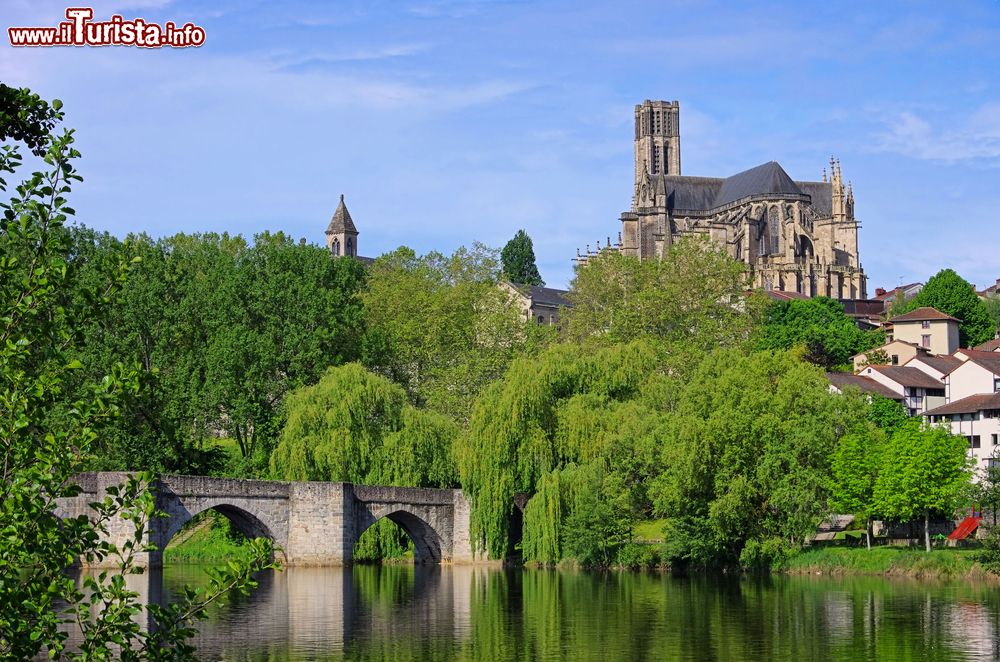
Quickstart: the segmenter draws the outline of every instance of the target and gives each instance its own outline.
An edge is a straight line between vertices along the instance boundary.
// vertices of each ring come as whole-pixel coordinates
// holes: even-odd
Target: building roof
[[[808,300],[810,297],[802,293],[782,290],[765,290],[765,294],[770,298],[777,301],[800,300]]]
[[[521,285],[510,283],[508,284],[523,296],[531,299],[532,303],[546,305],[565,307],[572,307],[573,303],[567,297],[568,291],[560,289],[539,286]]]
[[[779,195],[800,196],[804,195],[801,190],[776,161],[770,161],[763,164],[736,174],[725,179],[714,202],[714,207],[720,207],[741,199],[757,195]]]
[[[890,323],[923,321],[946,320],[961,322],[960,320],[941,312],[934,308],[930,307],[921,307],[907,313],[900,315],[889,320]]]
[[[977,351],[996,352],[1000,351],[1000,338],[996,338],[976,346],[973,349]]]
[[[962,349],[961,352],[968,357],[968,361],[976,364],[986,369],[995,375],[1000,377],[1000,353],[996,352],[982,351]]]
[[[881,294],[876,294],[875,298],[884,301],[896,298],[897,295],[901,292],[905,292],[921,284],[918,282],[899,286],[891,290],[886,291]]]
[[[985,410],[1000,409],[1000,393],[992,393],[990,394],[979,394],[970,396],[925,412],[922,415],[929,416],[972,413]]]
[[[830,183],[793,181],[777,162],[772,161],[725,178],[697,177],[660,174],[652,177],[654,192],[666,194],[667,205],[671,210],[708,211],[750,196],[769,195],[809,196],[812,207],[823,218],[832,214],[832,189]]]
[[[847,372],[827,372],[826,375],[830,384],[840,390],[846,387],[854,387],[863,392],[876,394],[889,399],[900,400],[904,397],[872,378]]]
[[[331,220],[326,233],[331,234],[344,232],[358,234],[357,230],[346,207],[343,194],[341,193],[339,203]]]
[[[884,375],[891,380],[905,387],[943,389],[944,385],[941,381],[914,367],[877,365],[868,367]]]
[[[950,355],[918,355],[907,364],[914,361],[919,361],[929,366],[942,374],[947,375],[965,362],[960,359]]]

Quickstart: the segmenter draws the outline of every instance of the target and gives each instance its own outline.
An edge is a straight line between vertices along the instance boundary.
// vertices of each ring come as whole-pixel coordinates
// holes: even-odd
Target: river
[[[352,568],[295,568],[263,574],[256,593],[213,609],[195,641],[201,659],[212,660],[776,660],[932,660],[997,659],[1000,655],[1000,590],[985,585],[951,584],[863,577],[680,578],[658,573],[599,573],[546,570],[505,570],[477,567],[356,566]],[[200,583],[204,572],[196,566],[170,566],[149,576],[146,589],[154,599],[169,599],[186,583]]]

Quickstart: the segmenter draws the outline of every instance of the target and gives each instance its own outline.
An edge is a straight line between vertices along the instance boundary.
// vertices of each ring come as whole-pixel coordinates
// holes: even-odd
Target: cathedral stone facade
[[[646,101],[635,107],[635,181],[631,209],[620,216],[622,225],[617,244],[605,247],[643,259],[659,259],[672,242],[685,235],[703,235],[724,248],[733,257],[751,266],[755,285],[765,289],[795,292],[808,296],[822,295],[844,299],[866,299],[866,278],[859,260],[853,190],[842,180],[840,163],[831,159],[829,179],[824,168],[822,181],[794,181],[777,162],[772,161],[725,178],[697,177],[681,175],[679,102]]]

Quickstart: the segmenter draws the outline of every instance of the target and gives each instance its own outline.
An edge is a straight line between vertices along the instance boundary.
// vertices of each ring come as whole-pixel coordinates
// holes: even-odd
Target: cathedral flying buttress
[[[859,225],[855,217],[852,185],[844,183],[839,161],[831,158],[829,178],[824,167],[822,181],[794,181],[775,160],[725,178],[683,176],[680,171],[679,102],[647,101],[635,107],[635,180],[631,209],[620,215],[622,227],[617,244],[604,247],[643,259],[660,259],[671,243],[686,235],[703,235],[724,248],[734,258],[751,266],[755,287],[814,296],[824,295],[842,299],[866,299],[866,278],[859,260],[857,236]],[[578,263],[595,254],[588,245],[586,254],[577,256]]]

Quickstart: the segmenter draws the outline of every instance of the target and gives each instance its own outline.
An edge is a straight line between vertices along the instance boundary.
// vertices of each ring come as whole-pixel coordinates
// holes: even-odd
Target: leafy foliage
[[[540,286],[545,284],[540,275],[537,266],[531,238],[522,228],[514,236],[503,248],[500,255],[503,275],[514,284]]]
[[[993,338],[996,331],[996,323],[991,317],[985,303],[979,298],[973,285],[959,276],[956,272],[950,269],[944,269],[929,279],[920,292],[910,300],[897,303],[892,310],[894,317],[921,307],[931,307],[959,319],[960,341],[962,347],[971,347]]]
[[[983,301],[986,310],[993,322],[995,333],[1000,333],[1000,294],[993,294],[986,297]]]
[[[747,297],[750,281],[746,265],[731,258],[706,240],[688,238],[673,244],[661,260],[641,260],[612,251],[590,259],[577,270],[568,296],[575,306],[563,312],[564,325],[570,340],[603,344],[622,343],[644,338],[656,339],[675,368],[689,367],[703,354],[721,346],[737,346],[747,343],[763,302],[759,297]]]
[[[43,143],[46,171],[31,173],[5,205],[0,226],[0,469],[0,658],[29,660],[42,653],[53,659],[195,659],[188,641],[205,606],[233,589],[247,590],[253,586],[252,572],[270,566],[270,543],[255,541],[253,556],[220,572],[209,591],[191,592],[168,608],[149,607],[155,628],[142,632],[133,618],[141,609],[136,595],[125,588],[124,575],[134,573],[154,509],[148,474],[137,474],[93,506],[92,519],[85,515],[60,520],[54,513],[58,500],[81,493],[73,478],[91,459],[96,438],[116,415],[123,395],[137,390],[138,370],[118,364],[108,365],[102,379],[82,381],[75,376],[84,367],[74,356],[80,324],[104,312],[111,295],[123,285],[128,264],[112,263],[96,288],[88,287],[71,261],[70,243],[64,225],[73,213],[66,200],[73,184],[81,180],[72,163],[80,155],[73,147],[72,131],[50,136],[51,124],[34,116],[42,106],[31,95],[26,112],[0,116],[0,135],[24,139],[33,148]],[[81,590],[64,569],[80,558],[90,561],[116,559],[122,572],[87,578]],[[119,550],[102,536],[114,518],[131,525],[132,537]],[[78,622],[83,638],[78,651],[66,650],[66,635],[59,627],[66,622]],[[0,154],[0,172],[14,173],[21,161],[16,147],[5,146]],[[64,296],[74,290],[78,297]]]
[[[890,520],[907,521],[922,515],[926,522],[931,513],[950,515],[968,489],[970,472],[967,456],[968,441],[942,428],[913,420],[895,430],[884,450],[881,470],[876,481],[874,491],[875,510]],[[930,551],[929,533],[926,537],[927,551]]]
[[[884,343],[885,337],[882,331],[862,331],[845,313],[842,305],[829,297],[817,297],[805,300],[774,301],[767,306],[762,323],[755,332],[754,345],[757,350],[790,349],[797,346],[806,347],[805,358],[811,362],[828,369],[835,369],[850,365],[851,356],[874,348]]]
[[[287,423],[270,461],[272,473],[278,479],[306,481],[316,480],[427,487],[450,487],[455,479],[450,453],[452,441],[457,433],[456,425],[441,415],[416,409],[408,404],[403,389],[382,377],[368,372],[358,364],[350,364],[328,370],[316,385],[300,388],[287,398]]]
[[[831,456],[840,437],[856,429],[863,416],[862,399],[832,395],[822,372],[786,352],[744,356],[734,351],[724,351],[708,356],[679,394],[677,407],[666,428],[660,463],[663,470],[651,490],[656,512],[668,518],[667,548],[675,562],[701,566],[742,562],[746,565],[766,564],[785,545],[796,546],[813,529],[826,503]]]
[[[467,418],[472,402],[486,384],[499,378],[515,356],[546,341],[548,330],[525,325],[509,296],[498,285],[499,271],[495,252],[477,243],[471,250],[462,247],[449,257],[434,252],[419,257],[410,249],[405,247],[380,257],[371,267],[367,287],[363,295],[368,332],[365,338],[364,361],[369,368],[402,384],[412,402],[463,421]]]
[[[105,315],[86,320],[80,328],[82,338],[76,356],[87,367],[86,378],[93,378],[113,356],[139,363],[141,388],[122,404],[123,416],[102,438],[101,469],[147,468],[207,474],[221,470],[219,455],[210,439],[221,430],[235,440],[245,463],[239,474],[251,473],[266,460],[281,427],[280,404],[288,390],[317,381],[326,367],[357,359],[363,312],[356,294],[364,280],[363,268],[356,260],[331,260],[322,248],[298,244],[282,234],[258,234],[252,247],[242,238],[224,234],[179,235],[156,241],[140,235],[122,243],[113,237],[81,228],[73,232],[73,263],[89,281],[119,254],[141,259]]]
[[[14,88],[0,83],[0,141],[11,140],[24,143],[34,155],[41,157],[46,154],[50,145],[49,134],[63,117],[61,110],[62,102],[57,99],[49,103],[27,88]]]

